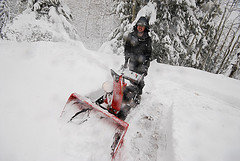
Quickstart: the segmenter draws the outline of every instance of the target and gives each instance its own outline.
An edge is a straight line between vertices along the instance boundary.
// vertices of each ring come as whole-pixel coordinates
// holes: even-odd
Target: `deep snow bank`
[[[240,89],[240,81],[225,77],[221,75],[216,75],[194,69],[182,67],[176,67],[152,63],[149,79],[147,79],[148,86],[147,90],[151,92],[154,96],[158,96],[158,100],[173,113],[167,117],[172,128],[168,130],[172,131],[171,136],[168,135],[170,143],[169,149],[173,148],[173,158],[167,160],[182,160],[186,161],[199,160],[209,160],[223,161],[232,160],[236,161],[239,160],[240,156],[238,152],[240,148],[239,144],[240,140],[238,136],[240,136],[240,96],[237,94]]]
[[[75,42],[71,44],[63,43],[40,42],[34,43],[21,43],[1,41],[0,46],[0,77],[0,111],[1,115],[0,122],[0,141],[1,145],[0,160],[26,160],[46,160],[79,160],[79,155],[71,155],[80,152],[73,146],[66,142],[72,139],[72,143],[85,145],[80,140],[87,142],[89,138],[78,139],[77,133],[73,135],[76,128],[70,129],[69,133],[65,133],[58,121],[60,114],[67,99],[72,92],[77,92],[83,95],[101,87],[102,82],[110,78],[108,66],[114,65],[114,62],[106,63],[101,63],[102,56],[90,51],[86,50],[81,43]],[[91,157],[88,152],[85,157],[87,158]],[[107,154],[105,156],[109,157]]]
[[[20,43],[5,41],[0,41],[0,99],[0,132],[0,160],[30,161],[55,160],[63,161],[88,160],[106,160],[109,156],[108,143],[113,139],[100,136],[109,136],[109,130],[105,131],[106,135],[99,134],[101,127],[97,127],[99,124],[93,120],[80,127],[59,122],[59,115],[70,94],[74,92],[84,95],[99,88],[104,81],[111,79],[109,71],[110,67],[118,69],[123,62],[122,56],[99,53],[86,50],[80,42],[62,43],[43,42],[29,43]],[[165,65],[152,62],[149,73],[147,77],[141,104],[131,112],[127,119],[130,124],[123,146],[118,159],[126,161],[139,160],[166,160],[170,161],[179,160],[190,161],[194,160],[229,161],[236,161],[240,159],[239,149],[240,133],[240,97],[237,93],[240,89],[240,82],[220,75],[216,75],[188,68]],[[101,138],[101,142],[96,142]]]

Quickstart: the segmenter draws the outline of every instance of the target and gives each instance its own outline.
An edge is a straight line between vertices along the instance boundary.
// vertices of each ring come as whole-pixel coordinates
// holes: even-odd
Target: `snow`
[[[92,112],[90,118],[81,124],[67,123],[60,115],[70,94],[74,92],[84,96],[100,88],[105,81],[111,81],[110,69],[119,69],[124,62],[123,54],[112,54],[116,42],[107,42],[97,51],[87,50],[82,42],[71,40],[63,27],[68,27],[74,32],[70,36],[75,37],[74,28],[60,17],[56,17],[52,9],[52,20],[58,23],[47,23],[42,19],[36,20],[34,13],[26,12],[19,16],[9,27],[8,37],[12,40],[23,41],[21,42],[0,40],[0,132],[0,161],[51,161],[55,160],[62,161],[102,161],[111,160],[111,148],[115,127],[108,119],[100,119],[99,114]],[[145,84],[141,104],[132,109],[126,120],[129,124],[129,128],[126,134],[124,142],[116,158],[119,161],[240,161],[240,139],[240,81],[223,76],[209,73],[190,68],[172,66],[158,63],[152,61],[148,75],[145,80]],[[151,25],[156,21],[156,4],[150,2],[138,12],[137,19],[142,16],[149,16]],[[186,0],[185,3],[194,6],[196,0]],[[56,42],[46,42],[38,40],[51,40]],[[35,41],[37,42],[23,42],[27,40]],[[179,4],[184,1],[178,0]],[[94,39],[90,36],[89,40]],[[123,48],[117,50],[123,51]],[[169,41],[168,37],[164,38]]]
[[[239,109],[239,104],[240,104],[237,92],[240,86],[239,82],[232,79],[229,79],[221,75],[215,75],[197,70],[180,67],[171,67],[176,69],[169,71],[169,67],[162,66],[156,67],[155,71],[159,70],[157,78],[161,78],[161,82],[157,83],[153,89],[164,87],[159,93],[163,93],[159,100],[166,98],[166,106],[172,109],[172,128],[173,146],[175,153],[175,160],[239,160],[239,154],[236,153],[239,151],[239,139],[236,140],[232,138],[238,138],[239,134]],[[164,100],[160,102],[164,104]],[[169,72],[170,74],[165,74]]]
[[[18,41],[68,41],[71,39],[79,40],[79,36],[77,35],[76,30],[67,20],[62,14],[56,14],[60,11],[58,11],[53,7],[51,7],[48,16],[44,16],[40,17],[34,12],[29,9],[26,10],[21,14],[17,16],[12,20],[15,22],[7,24],[6,28],[4,28],[4,32],[9,40]]]
[[[72,124],[64,122],[60,117],[61,112],[68,98],[72,92],[76,92],[83,96],[101,87],[103,82],[111,79],[110,68],[118,69],[123,63],[124,59],[122,55],[118,55],[87,50],[81,42],[74,41],[68,42],[28,42],[0,41],[0,116],[0,160],[8,161],[12,160],[17,161],[50,161],[54,160],[65,161],[111,160],[110,156],[112,139],[111,126],[105,121],[93,116],[87,121],[79,125]],[[157,63],[153,61],[150,66],[149,73],[145,80],[145,86],[141,104],[132,110],[126,120],[130,125],[123,145],[116,159],[120,161],[146,160],[169,161],[240,161],[240,94],[240,81],[223,76],[183,67],[176,67]]]
[[[147,17],[149,17],[149,25],[151,25],[155,23],[156,21],[156,16],[157,12],[156,14],[157,9],[156,11],[157,4],[152,2],[148,2],[148,4],[142,8],[140,10],[137,15],[136,20],[132,23],[135,24],[136,24],[137,20],[142,16]]]

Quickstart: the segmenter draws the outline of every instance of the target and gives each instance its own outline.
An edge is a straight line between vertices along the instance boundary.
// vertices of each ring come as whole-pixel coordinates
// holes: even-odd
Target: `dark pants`
[[[141,63],[131,62],[131,61],[130,59],[129,66],[129,70],[135,72],[139,74],[145,74],[147,71],[148,67]]]
[[[129,70],[137,73],[142,75],[143,73],[146,77],[147,74],[148,66],[143,64],[144,63],[139,63],[133,62],[130,60],[129,66]],[[145,85],[144,81],[144,77],[138,84],[133,82],[131,82],[133,85],[137,87],[137,89],[134,89],[138,92],[136,93],[140,95],[142,94],[142,90]]]

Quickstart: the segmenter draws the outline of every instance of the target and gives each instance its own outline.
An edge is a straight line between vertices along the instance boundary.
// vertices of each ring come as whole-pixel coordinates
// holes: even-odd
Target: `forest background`
[[[153,53],[152,60],[157,60],[157,62],[179,66],[191,67],[217,74],[222,74],[236,79],[240,79],[240,40],[240,0],[138,0],[85,0],[83,1],[73,0],[0,0],[0,24],[1,38],[5,40],[28,41],[66,41],[67,34],[70,39],[82,41],[87,48],[104,52],[110,52],[114,54],[123,54],[124,47],[124,37],[131,31],[139,12],[143,12],[149,19],[151,28],[150,34],[153,40]],[[30,11],[36,14],[30,18],[41,19],[41,24],[32,25],[30,20],[24,24],[20,20],[22,15],[27,14],[31,15]],[[46,22],[45,26],[50,24],[49,31],[41,30],[42,22]],[[58,32],[62,34],[64,30],[65,36],[54,37],[50,32]],[[106,46],[110,47],[112,51],[104,51]],[[23,32],[22,28],[28,28],[28,33]],[[21,24],[16,25],[18,20]]]

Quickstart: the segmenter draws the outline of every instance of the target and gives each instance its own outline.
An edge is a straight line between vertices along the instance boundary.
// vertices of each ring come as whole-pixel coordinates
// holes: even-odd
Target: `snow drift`
[[[71,42],[67,43],[59,42],[40,42],[30,43],[24,42],[20,43],[8,41],[0,41],[0,99],[0,132],[0,160],[31,161],[50,161],[54,160],[65,161],[110,160],[110,147],[112,139],[108,132],[108,127],[94,119],[79,126],[62,122],[59,118],[62,109],[71,93],[75,92],[84,95],[101,87],[102,83],[107,80],[111,80],[110,68],[118,69],[123,62],[123,56],[102,53],[86,50],[81,42]],[[173,160],[196,161],[238,161],[240,157],[240,97],[238,93],[240,89],[240,81],[189,68],[171,66],[152,62],[149,73],[147,77],[141,104],[132,110],[126,120],[130,124],[129,129],[125,137],[125,141],[116,160],[128,161],[137,160],[175,161]],[[100,130],[105,132],[100,134]]]

